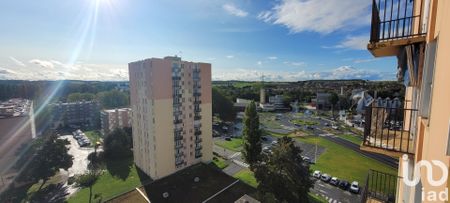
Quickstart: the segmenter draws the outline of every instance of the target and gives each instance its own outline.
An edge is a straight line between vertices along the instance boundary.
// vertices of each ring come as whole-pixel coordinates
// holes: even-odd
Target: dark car
[[[261,140],[264,141],[268,141],[268,138],[264,136],[261,136]]]
[[[341,181],[336,177],[332,177],[329,183],[332,185],[337,186],[339,185],[339,181]]]
[[[350,184],[348,181],[342,180],[341,180],[339,184],[339,188],[344,189],[342,190],[347,190],[349,188]]]
[[[227,141],[231,141],[231,138],[230,137],[226,137],[225,140]]]

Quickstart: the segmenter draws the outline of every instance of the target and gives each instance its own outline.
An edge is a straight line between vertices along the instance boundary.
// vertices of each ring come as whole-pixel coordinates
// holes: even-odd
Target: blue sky
[[[368,41],[370,25],[370,0],[276,0],[272,1],[240,0],[231,1],[191,0],[154,1],[148,0],[43,0],[37,1],[16,0],[2,2],[0,9],[0,79],[33,79],[127,80],[127,62],[153,57],[163,57],[167,55],[181,55],[184,60],[207,62],[212,63],[214,80],[259,80],[262,74],[268,80],[292,81],[314,79],[348,79],[355,78],[375,80],[395,79],[396,66],[394,58],[374,59],[365,48]]]

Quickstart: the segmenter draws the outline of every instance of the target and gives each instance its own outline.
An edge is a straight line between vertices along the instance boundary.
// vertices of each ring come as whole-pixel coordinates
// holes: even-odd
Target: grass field
[[[254,176],[253,172],[248,169],[244,169],[240,171],[233,176],[234,177],[241,180],[242,181],[246,183],[251,186],[256,188],[258,184]]]
[[[341,134],[343,135],[337,135],[340,137],[349,141],[358,145],[360,145],[362,141],[363,140],[361,136],[357,135],[345,134]]]
[[[141,180],[138,174],[136,167],[132,164],[127,168],[123,164],[124,161],[120,160],[121,161],[115,161],[118,163],[112,163],[110,170],[123,173],[128,173],[125,179],[112,175],[109,170],[105,170],[99,178],[92,188],[92,196],[100,196],[103,201],[110,198],[133,189],[141,185]],[[89,202],[89,198],[90,192],[89,188],[83,188],[76,193],[68,199],[68,203]],[[149,181],[146,177],[142,181]]]
[[[318,125],[319,123],[315,121],[304,120],[300,119],[294,119],[293,118],[292,123],[296,124],[305,125],[311,126],[314,125]]]
[[[346,148],[340,145],[333,142],[327,140],[321,137],[308,136],[308,137],[295,138],[299,141],[313,144],[317,142],[317,144],[321,146],[326,148],[325,152],[321,155],[315,164],[311,165],[311,170],[319,170],[324,173],[327,173],[333,176],[350,181],[357,181],[364,184],[367,173],[371,169],[392,174],[396,174],[397,173],[396,169],[390,167],[382,163],[370,158],[364,156],[352,150]]]
[[[216,156],[214,156],[212,162],[212,164],[216,167],[220,169],[224,169],[225,168],[229,165],[223,158]]]
[[[85,133],[85,134],[91,142],[93,146],[96,142],[100,141],[100,140],[102,137],[99,131],[87,131],[83,133]]]
[[[242,149],[243,141],[241,138],[231,138],[231,141],[221,140],[215,142],[215,144],[226,149],[234,151],[240,151]]]

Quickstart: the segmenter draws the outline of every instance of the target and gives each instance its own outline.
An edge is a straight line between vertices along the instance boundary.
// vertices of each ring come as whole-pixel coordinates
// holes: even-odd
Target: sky
[[[395,58],[375,58],[365,49],[369,40],[371,1],[367,0],[221,0],[68,0],[15,0],[2,2],[0,9],[0,79],[51,80],[65,79],[86,80],[128,80],[128,63],[147,58],[179,55],[183,60],[212,63],[212,80],[261,80],[262,76],[268,81],[292,81],[318,79],[348,79],[395,80],[396,68]]]

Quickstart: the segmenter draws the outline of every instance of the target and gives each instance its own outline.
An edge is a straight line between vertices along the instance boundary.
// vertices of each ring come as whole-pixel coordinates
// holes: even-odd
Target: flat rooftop
[[[164,202],[172,202],[176,203],[185,202],[203,202],[208,199],[208,202],[234,202],[245,195],[256,197],[256,190],[252,187],[224,173],[218,169],[206,164],[201,163],[201,164],[194,165],[169,176],[155,181],[147,185],[138,188],[139,190],[133,190],[120,196],[108,201],[109,202],[148,202],[144,199],[147,198],[153,203]],[[162,196],[164,193],[168,194],[167,197]],[[194,181],[198,177],[198,182]]]

